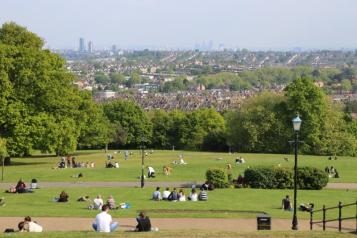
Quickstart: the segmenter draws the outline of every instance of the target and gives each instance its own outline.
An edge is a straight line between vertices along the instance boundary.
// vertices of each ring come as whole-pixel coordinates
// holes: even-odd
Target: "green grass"
[[[193,217],[202,218],[211,217],[216,218],[220,217],[224,218],[241,217],[255,217],[260,212],[265,212],[269,214],[274,218],[292,218],[292,212],[281,211],[281,200],[287,194],[293,195],[291,190],[236,189],[225,189],[210,191],[208,202],[172,202],[162,201],[158,202],[149,200],[154,188],[69,188],[65,189],[71,200],[67,203],[56,203],[51,200],[60,193],[62,189],[58,188],[50,188],[48,189],[39,189],[31,194],[8,194],[4,193],[0,195],[5,197],[7,203],[5,207],[0,207],[0,212],[1,216],[24,216],[29,215],[37,217],[45,216],[74,217],[94,217],[98,211],[87,210],[88,202],[77,202],[76,199],[81,196],[88,195],[93,199],[99,192],[105,200],[109,195],[113,195],[117,202],[127,202],[133,206],[129,209],[123,209],[111,211],[112,217],[136,217],[138,210],[146,210],[151,217]],[[298,203],[314,202],[316,207],[319,208],[324,204],[328,206],[335,206],[340,201],[347,203],[355,202],[357,197],[357,190],[328,190],[312,191],[302,190],[298,192]],[[355,216],[355,206],[343,211],[344,216]],[[308,218],[310,213],[298,211],[299,218]],[[337,218],[337,210],[328,213],[328,218]],[[209,212],[212,210],[221,210],[218,212]],[[187,195],[189,190],[185,190]]]
[[[4,234],[0,234],[0,237],[21,237],[32,238],[36,237],[57,238],[66,238],[99,237],[122,238],[132,238],[141,237],[146,238],[169,237],[180,237],[189,238],[193,237],[198,238],[214,238],[218,237],[223,238],[228,238],[232,237],[239,238],[255,238],[259,237],[270,238],[286,238],[290,237],[295,238],[307,237],[312,238],[318,238],[322,237],[327,238],[343,238],[356,237],[355,235],[348,233],[343,233],[327,231],[328,232],[316,231],[311,232],[305,231],[287,231],[283,232],[271,231],[243,232],[202,231],[190,230],[192,231],[169,231],[149,232],[145,233],[123,232],[117,232],[109,234],[90,232],[47,232],[38,234],[30,233],[22,233]]]
[[[106,154],[102,151],[78,151],[77,162],[89,162],[94,161],[97,167],[93,169],[53,169],[59,161],[59,157],[50,157],[42,156],[27,158],[19,158],[13,159],[15,166],[10,166],[5,168],[5,177],[4,182],[15,182],[22,177],[25,181],[29,181],[35,177],[41,182],[48,181],[78,181],[71,176],[83,173],[84,177],[80,181],[138,181],[138,177],[141,172],[141,156],[139,151],[134,151],[134,155],[127,161],[124,161],[123,153],[114,155],[121,165],[121,169],[105,169],[104,164],[106,160]],[[156,151],[145,159],[145,164],[153,166],[157,172],[157,177],[151,181],[203,181],[205,173],[208,168],[226,168],[227,163],[233,164],[233,173],[234,177],[243,172],[248,167],[261,165],[270,166],[279,166],[277,165],[293,167],[293,155],[265,154],[238,154],[246,159],[246,164],[238,166],[234,165],[234,159],[238,156],[237,154],[201,152],[173,151]],[[337,179],[330,179],[330,182],[357,182],[357,159],[352,157],[339,157],[338,160],[328,160],[326,156],[315,156],[301,155],[299,158],[299,166],[313,166],[323,169],[327,166],[333,166],[338,169],[341,178]],[[189,165],[174,165],[170,163],[174,160],[177,160],[180,153],[183,153],[185,159]],[[173,171],[172,175],[168,176],[163,175],[162,168],[165,165],[171,165]],[[288,162],[284,161],[284,157],[290,158]],[[218,161],[217,158],[224,158]]]

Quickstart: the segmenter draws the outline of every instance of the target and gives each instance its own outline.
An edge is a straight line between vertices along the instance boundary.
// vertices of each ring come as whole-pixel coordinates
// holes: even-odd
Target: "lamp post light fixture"
[[[300,129],[302,121],[299,117],[300,116],[296,116],[292,121],[295,135],[295,142],[294,140],[295,148],[295,152],[294,171],[294,206],[293,215],[292,226],[292,230],[298,230],[297,210],[297,169],[298,149],[298,142],[299,144],[298,138],[299,140],[298,136]]]
[[[142,136],[141,145],[142,158],[141,163],[141,188],[143,188],[145,184],[144,183],[144,139]]]

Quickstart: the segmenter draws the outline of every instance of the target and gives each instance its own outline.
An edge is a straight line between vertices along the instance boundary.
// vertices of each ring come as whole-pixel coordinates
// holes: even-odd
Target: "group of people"
[[[98,232],[105,232],[107,233],[115,231],[119,226],[118,222],[114,222],[111,215],[109,214],[109,210],[110,210],[109,206],[105,204],[100,208],[101,212],[95,216],[95,221],[92,225],[93,229]],[[18,232],[43,232],[43,227],[36,222],[32,220],[30,216],[26,216],[23,221],[18,223]],[[151,222],[148,216],[146,216],[144,212],[140,212],[138,217],[136,217],[137,225],[134,231],[142,232],[151,231],[158,231],[158,228],[152,229]],[[7,233],[16,231],[12,228],[8,228],[4,231]]]
[[[18,224],[18,231],[21,232],[41,232],[43,231],[43,227],[36,222],[32,220],[30,216],[26,216],[22,222],[21,220]],[[11,229],[6,229],[5,232],[14,232],[14,229],[13,229],[9,228]]]
[[[340,176],[337,170],[338,169],[336,169],[332,166],[330,167],[326,166],[325,168],[325,172],[328,173],[328,174],[330,178],[340,178]]]
[[[103,205],[101,209],[103,211],[102,212],[96,215],[95,221],[92,225],[93,229],[98,232],[104,232],[108,233],[110,232],[114,232],[119,226],[118,222],[113,221],[112,217],[109,213],[110,209],[108,205]],[[159,230],[156,228],[152,229],[151,222],[148,216],[146,216],[144,212],[140,212],[138,217],[136,218],[137,224],[137,225],[134,231],[140,232],[157,231]]]
[[[282,200],[282,210],[287,211],[293,211],[293,210],[289,195],[285,195],[287,196],[283,199]],[[309,212],[313,210],[314,206],[314,204],[312,203],[304,203],[300,204],[299,208],[301,211],[305,211]]]
[[[198,194],[195,188],[192,188],[192,189],[190,193],[186,199],[186,195],[183,189],[179,189],[178,193],[176,188],[173,188],[172,192],[168,186],[161,194],[160,187],[157,187],[152,196],[152,200],[156,201],[160,201],[163,200],[175,202],[180,201],[178,202],[191,201],[206,201],[208,200],[208,196],[206,191],[202,187],[200,192]]]
[[[68,155],[67,157],[61,157],[59,163],[57,164],[57,168],[63,169],[66,168],[95,168],[95,163],[93,162],[76,162],[76,158],[73,156]]]
[[[30,187],[27,187],[26,183],[21,179],[20,179],[15,187],[14,185],[7,190],[5,191],[8,193],[32,193],[34,189],[36,189],[38,188],[37,184],[37,180],[36,179],[32,179],[30,185]]]

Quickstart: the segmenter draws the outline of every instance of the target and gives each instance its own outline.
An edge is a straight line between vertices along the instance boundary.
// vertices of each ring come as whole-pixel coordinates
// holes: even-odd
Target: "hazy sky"
[[[208,42],[212,40],[217,47],[221,42],[227,47],[235,47],[253,49],[290,49],[294,47],[326,49],[357,48],[357,0],[352,0],[0,0],[0,24],[9,21],[14,21],[25,26],[45,39],[49,47],[56,48],[78,48],[78,40],[81,36],[94,42],[94,47],[108,47],[113,44],[123,48],[140,46],[144,47],[193,48],[196,43]]]

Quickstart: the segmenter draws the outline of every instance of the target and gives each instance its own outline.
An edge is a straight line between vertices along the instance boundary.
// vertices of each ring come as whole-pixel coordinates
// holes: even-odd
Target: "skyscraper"
[[[80,38],[79,41],[79,52],[85,52],[86,51],[85,42],[84,38]]]
[[[87,49],[88,53],[93,53],[93,43],[94,42],[90,41],[88,43],[88,48]]]

